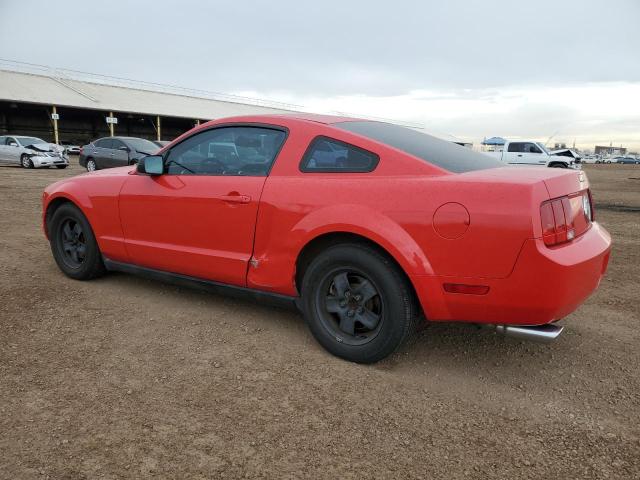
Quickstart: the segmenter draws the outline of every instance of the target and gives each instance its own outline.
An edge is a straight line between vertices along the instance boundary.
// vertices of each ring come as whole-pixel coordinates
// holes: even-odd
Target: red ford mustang
[[[500,331],[524,337],[556,338],[562,327],[552,324],[577,308],[596,288],[607,267],[611,242],[609,234],[595,221],[588,182],[584,172],[563,169],[505,167],[490,157],[407,128],[380,122],[317,115],[239,117],[212,121],[195,128],[137,165],[84,174],[50,185],[43,194],[44,228],[59,268],[72,279],[90,279],[112,269],[298,305],[316,339],[331,353],[356,362],[374,362],[390,354],[407,338],[420,318],[432,321],[462,321],[493,325]]]

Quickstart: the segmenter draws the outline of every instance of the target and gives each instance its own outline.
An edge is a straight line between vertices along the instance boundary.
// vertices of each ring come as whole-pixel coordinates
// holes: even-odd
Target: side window
[[[276,157],[287,135],[281,130],[263,127],[238,126],[214,128],[194,135],[173,147],[165,158],[166,169],[168,174],[179,175],[205,175],[216,176],[220,175],[239,176],[267,176]]]
[[[508,152],[515,152],[519,153],[524,152],[524,143],[520,142],[510,142],[508,148]]]
[[[542,153],[542,152],[538,146],[533,143],[526,143],[524,149],[525,153],[534,153],[538,154]]]
[[[112,139],[110,138],[102,138],[93,143],[96,147],[103,148],[111,148],[112,143]]]
[[[7,137],[6,140],[6,145],[11,145],[15,146],[16,145],[20,145],[16,138],[12,137]]]
[[[124,147],[125,145],[122,141],[115,139],[113,139],[110,148],[113,149],[119,149],[120,147]]]
[[[300,171],[309,173],[318,172],[330,172],[353,173],[370,172],[375,169],[379,161],[378,155],[350,144],[345,143],[328,137],[316,137],[311,143],[307,149],[300,165]]]
[[[6,145],[6,137],[4,136],[0,136],[0,145]]]

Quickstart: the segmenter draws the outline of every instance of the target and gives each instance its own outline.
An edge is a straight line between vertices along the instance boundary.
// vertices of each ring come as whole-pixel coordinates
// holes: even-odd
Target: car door
[[[126,248],[132,263],[146,267],[245,287],[248,264],[253,252],[253,240],[259,202],[265,180],[286,136],[286,132],[276,127],[228,126],[199,131],[164,153],[165,173],[156,177],[138,173],[129,176],[120,193],[119,207]],[[236,148],[218,148],[220,144],[233,144]]]
[[[511,164],[528,165],[542,165],[546,164],[546,157],[537,145],[532,142],[510,142],[507,147],[507,152],[502,156],[507,158],[507,163]]]
[[[7,161],[6,156],[6,150],[7,146],[6,145],[6,141],[7,137],[5,136],[0,136],[0,161],[5,162]]]
[[[94,141],[94,146],[87,155],[93,157],[98,169],[108,168],[111,160],[110,154],[111,152],[112,139],[108,137]]]
[[[15,137],[7,136],[5,142],[6,148],[4,153],[6,161],[11,163],[20,164],[20,159],[21,155],[24,151],[17,139]]]
[[[113,139],[109,156],[110,156],[109,167],[118,167],[125,166],[129,164],[129,147],[121,140],[117,139]]]

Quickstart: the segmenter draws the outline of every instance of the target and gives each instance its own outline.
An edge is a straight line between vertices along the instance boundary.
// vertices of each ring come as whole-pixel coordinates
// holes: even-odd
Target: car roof
[[[97,138],[91,142],[91,143],[95,142],[99,140],[108,139],[127,140],[131,140],[135,139],[136,140],[140,139],[142,140],[146,140],[153,143],[153,141],[151,140],[145,139],[141,137],[118,136],[104,136],[106,137],[101,137]]]
[[[122,136],[114,136],[112,137],[102,137],[105,138],[109,138],[125,140],[139,139],[152,141],[141,137]]]

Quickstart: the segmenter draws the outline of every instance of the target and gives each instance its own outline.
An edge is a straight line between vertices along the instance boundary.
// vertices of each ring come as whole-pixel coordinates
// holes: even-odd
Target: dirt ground
[[[465,325],[430,325],[399,352],[373,367],[351,364],[330,356],[314,341],[298,314],[119,274],[86,283],[65,278],[55,265],[40,228],[40,193],[46,184],[82,172],[75,159],[68,170],[30,170],[0,166],[0,479],[45,478],[417,478],[542,478],[547,479],[640,478],[640,299],[640,166],[592,165],[586,167],[594,192],[597,219],[612,233],[615,243],[608,274],[597,293],[565,321],[566,331],[554,345],[524,343]]]

